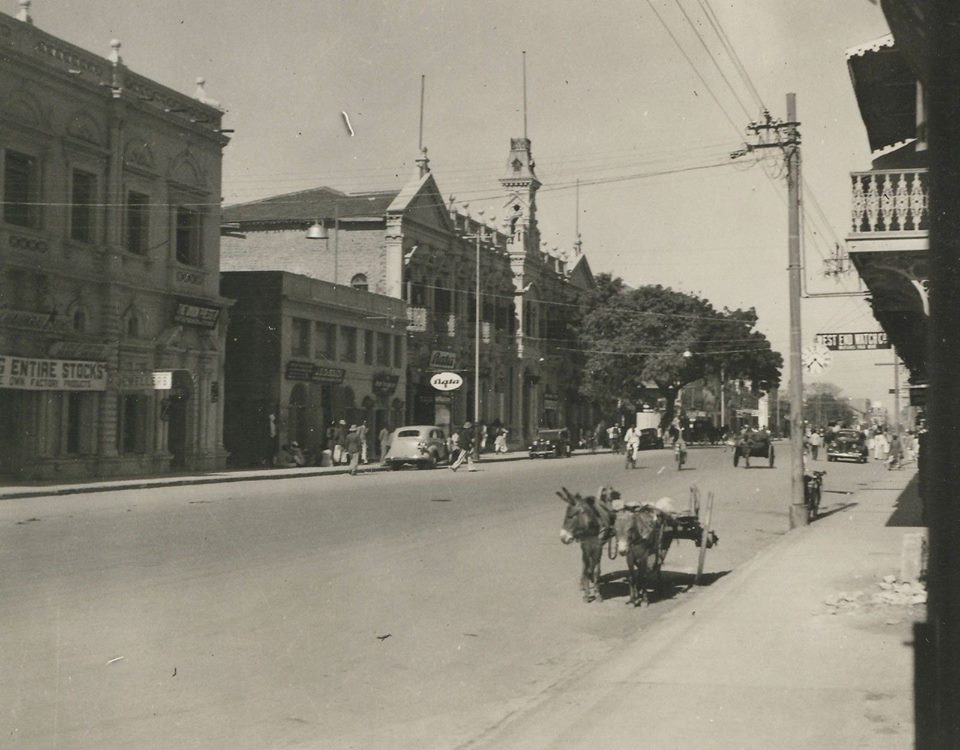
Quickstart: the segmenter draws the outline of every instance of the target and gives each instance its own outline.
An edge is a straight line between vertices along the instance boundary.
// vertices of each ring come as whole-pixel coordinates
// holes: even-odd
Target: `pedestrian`
[[[360,462],[364,464],[368,464],[368,435],[369,431],[366,420],[363,420],[357,428],[358,433],[361,444]]]
[[[334,430],[333,447],[333,464],[339,464],[344,463],[346,459],[344,448],[347,431],[346,421],[341,418],[336,425]]]
[[[890,440],[886,468],[889,470],[902,468],[902,442],[899,433],[894,432]]]
[[[274,466],[281,468],[293,468],[297,466],[293,453],[289,444],[282,444],[274,461]]]
[[[814,461],[818,460],[819,450],[822,443],[822,436],[818,430],[812,430],[809,441],[811,457]]]
[[[639,449],[639,434],[632,424],[626,431],[624,435],[625,455],[625,469],[636,468],[636,463],[637,453]]]
[[[874,439],[874,459],[880,461],[884,461],[886,460],[889,447],[888,441],[883,431],[881,429],[876,435]]]
[[[349,463],[349,475],[356,475],[362,449],[358,428],[356,425],[351,425],[344,441],[344,452]]]
[[[498,428],[494,444],[495,453],[505,453],[508,451],[507,442],[508,430],[502,426]]]
[[[389,424],[385,424],[381,429],[378,436],[380,449],[379,458],[381,462],[385,462],[389,451],[392,433]]]
[[[468,471],[476,471],[473,454],[476,440],[476,435],[472,422],[466,421],[458,435],[458,446],[461,453],[454,462],[450,464],[450,468],[455,472],[465,459],[468,464]]]

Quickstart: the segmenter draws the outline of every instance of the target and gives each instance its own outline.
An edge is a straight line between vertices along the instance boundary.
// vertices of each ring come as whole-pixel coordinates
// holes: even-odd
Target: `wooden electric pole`
[[[790,328],[790,383],[791,491],[789,514],[791,528],[806,525],[808,521],[804,500],[803,455],[803,383],[801,365],[801,299],[800,210],[801,182],[800,135],[796,118],[796,95],[789,92],[786,97],[787,121],[773,119],[767,111],[763,122],[753,122],[746,128],[758,139],[757,143],[745,145],[745,149],[732,155],[738,157],[755,150],[776,148],[782,151],[788,186],[788,261]]]

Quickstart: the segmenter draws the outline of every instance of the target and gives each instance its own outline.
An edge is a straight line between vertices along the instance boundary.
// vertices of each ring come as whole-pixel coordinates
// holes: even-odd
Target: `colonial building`
[[[915,404],[929,378],[925,345],[929,312],[928,295],[929,199],[924,88],[908,58],[890,35],[847,51],[847,62],[871,151],[871,170],[851,173],[851,224],[846,244],[849,256],[870,291],[874,315],[910,372]]]
[[[223,270],[285,270],[383,294],[407,303],[407,348],[404,420],[409,423],[459,424],[468,419],[508,425],[515,440],[523,439],[543,424],[568,422],[579,415],[576,361],[568,324],[580,292],[593,282],[586,260],[582,256],[572,271],[562,259],[540,247],[535,212],[536,185],[524,184],[525,174],[517,175],[508,188],[510,212],[502,232],[444,202],[424,154],[413,177],[400,191],[349,195],[324,187],[225,208],[224,219],[246,238],[223,238]],[[464,385],[454,392],[439,392],[430,386],[430,376],[449,369],[462,375]]]
[[[224,342],[224,301],[219,295],[219,243],[222,148],[228,143],[220,129],[222,111],[205,97],[201,83],[193,99],[134,73],[125,66],[116,40],[108,57],[97,56],[37,29],[24,2],[17,17],[0,14],[0,190],[0,423],[0,473],[16,478],[75,477],[153,473],[177,468],[205,469],[223,466],[221,390]]]
[[[272,271],[222,273],[221,292],[235,301],[230,317],[225,375],[225,445],[235,465],[268,464],[280,445],[294,441],[316,456],[325,446],[325,429],[334,420],[358,425],[366,421],[372,437],[384,426],[400,424],[403,414],[406,309],[400,300],[295,274]]]

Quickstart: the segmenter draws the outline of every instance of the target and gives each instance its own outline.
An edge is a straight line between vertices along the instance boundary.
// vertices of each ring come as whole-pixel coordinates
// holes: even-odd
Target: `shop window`
[[[404,336],[398,335],[394,336],[393,357],[393,367],[398,369],[402,367],[403,359]]]
[[[121,454],[141,454],[146,452],[147,414],[148,396],[140,394],[127,394],[122,396],[119,414],[120,424],[118,430],[119,445],[118,449]]]
[[[310,321],[298,318],[292,318],[292,327],[291,354],[295,356],[310,357]]]
[[[25,227],[39,227],[39,164],[36,158],[7,149],[4,155],[3,198],[3,218],[5,222]]]
[[[316,322],[316,349],[318,358],[322,355],[326,360],[335,361],[337,356],[336,325],[324,322]]]
[[[72,172],[70,234],[71,239],[81,242],[89,243],[94,241],[95,229],[95,222],[97,179],[95,175],[81,170],[76,170]]]
[[[391,336],[387,333],[377,333],[376,337],[377,339],[376,364],[382,366],[389,366],[390,362],[390,350]]]
[[[367,330],[369,331],[364,331],[364,363],[368,365],[374,364],[375,353],[374,352],[374,332]]]
[[[364,292],[368,291],[368,281],[365,274],[357,274],[352,277],[350,284],[353,289]]]
[[[340,350],[340,360],[345,362],[354,363],[357,361],[357,328],[346,326],[339,326]]]
[[[200,267],[201,263],[201,216],[199,212],[180,206],[176,210],[175,252],[177,261],[183,264]]]
[[[128,252],[144,255],[148,252],[148,230],[149,196],[133,191],[127,193],[126,214],[126,228],[125,245]]]

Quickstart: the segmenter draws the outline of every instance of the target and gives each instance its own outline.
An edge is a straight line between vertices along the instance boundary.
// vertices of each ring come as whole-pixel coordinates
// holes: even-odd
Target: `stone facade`
[[[206,101],[201,84],[193,99],[131,72],[121,60],[118,41],[104,59],[37,29],[25,12],[18,19],[0,13],[0,162],[3,209],[0,219],[0,401],[0,474],[27,479],[143,474],[178,469],[209,469],[223,466],[221,391],[226,310],[218,292],[221,161],[226,139],[219,131],[222,111]]]

